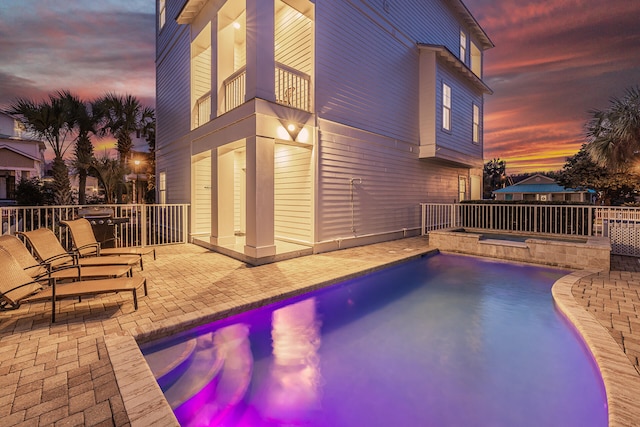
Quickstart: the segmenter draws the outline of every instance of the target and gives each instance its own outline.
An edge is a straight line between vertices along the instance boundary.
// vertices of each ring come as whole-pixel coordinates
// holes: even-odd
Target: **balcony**
[[[211,115],[211,92],[209,91],[202,96],[196,101],[194,118],[193,129],[194,129],[210,121]]]
[[[275,98],[277,103],[305,111],[311,111],[311,79],[309,75],[282,64],[276,62],[275,85]],[[242,67],[224,81],[224,91],[225,95],[224,104],[224,111],[227,112],[241,105],[245,102],[246,92],[246,67]]]

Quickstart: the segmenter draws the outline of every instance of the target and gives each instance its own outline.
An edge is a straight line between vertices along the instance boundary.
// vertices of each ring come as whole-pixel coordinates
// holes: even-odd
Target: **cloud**
[[[485,78],[495,94],[485,99],[485,158],[500,157],[507,160],[509,173],[545,166],[545,170],[561,169],[566,157],[574,154],[584,142],[583,125],[589,117],[589,110],[606,107],[609,99],[640,82],[640,27],[636,24],[640,11],[640,3],[623,0],[540,0],[521,2],[486,0],[466,0],[467,5],[497,46],[485,53]],[[525,146],[530,154],[523,152]]]
[[[39,97],[60,89],[68,89],[86,98],[94,98],[107,92],[130,93],[142,100],[148,105],[155,105],[155,6],[153,2],[127,2],[129,10],[124,10],[126,2],[81,2],[77,0],[54,4],[50,1],[20,1],[8,0],[0,8],[0,56],[10,59],[0,63],[0,105],[6,104],[17,96]]]

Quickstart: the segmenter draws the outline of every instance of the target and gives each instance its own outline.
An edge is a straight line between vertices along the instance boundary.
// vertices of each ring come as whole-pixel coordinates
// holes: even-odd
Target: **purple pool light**
[[[606,398],[600,374],[587,348],[554,306],[549,288],[565,271],[452,255],[439,255],[413,261],[277,304],[271,305],[207,325],[174,338],[147,346],[142,350],[154,372],[163,371],[159,381],[181,424],[187,426],[392,426],[607,426]]]

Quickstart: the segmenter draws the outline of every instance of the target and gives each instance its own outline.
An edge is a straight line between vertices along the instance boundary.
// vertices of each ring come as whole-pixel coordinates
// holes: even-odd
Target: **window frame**
[[[461,28],[460,33],[460,50],[459,55],[462,62],[466,64],[467,43],[468,39],[467,35]]]
[[[452,123],[451,110],[452,110],[451,106],[452,102],[451,87],[443,82],[442,85],[442,129],[446,131],[451,131]]]
[[[163,171],[159,173],[158,182],[158,195],[159,203],[162,205],[166,204],[166,171]]]
[[[472,103],[472,142],[476,144],[480,144],[481,136],[481,132],[480,107],[476,103]]]

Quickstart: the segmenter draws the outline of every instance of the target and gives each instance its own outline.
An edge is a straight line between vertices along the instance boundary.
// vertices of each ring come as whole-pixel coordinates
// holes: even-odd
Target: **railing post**
[[[421,204],[421,236],[425,236],[426,232],[426,204]]]
[[[141,246],[144,247],[147,245],[147,234],[149,230],[147,229],[149,228],[147,218],[147,208],[145,204],[141,204],[143,205],[137,205],[140,207],[141,235]]]

